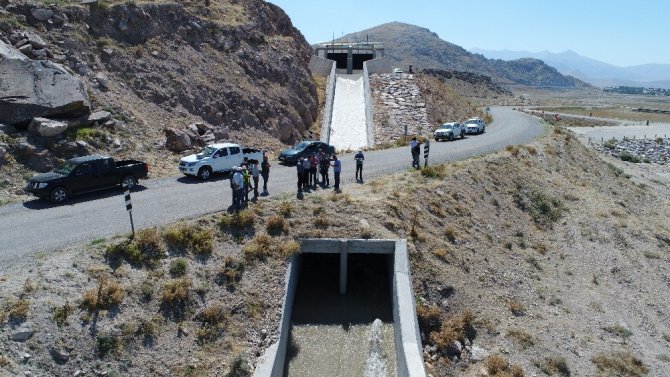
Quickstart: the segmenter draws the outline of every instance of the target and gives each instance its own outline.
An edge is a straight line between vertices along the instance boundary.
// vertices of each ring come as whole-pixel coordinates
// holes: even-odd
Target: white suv
[[[464,122],[465,130],[466,134],[477,134],[484,133],[485,131],[485,123],[482,119],[478,118],[471,118]]]
[[[453,122],[451,123],[446,123],[442,124],[439,128],[434,131],[434,139],[437,141],[444,140],[448,140],[450,141],[459,136],[462,140],[465,136],[465,131],[463,127],[460,123]]]

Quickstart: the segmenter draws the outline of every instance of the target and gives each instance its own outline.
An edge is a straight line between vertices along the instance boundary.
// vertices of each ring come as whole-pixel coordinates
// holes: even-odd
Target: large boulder
[[[34,61],[29,59],[12,46],[0,41],[0,123],[19,124],[26,124],[36,117],[60,117],[65,118],[74,117],[89,113],[90,109],[90,102],[83,84],[79,79],[71,75],[61,65],[47,61]]]
[[[52,120],[50,119],[37,117],[33,119],[28,128],[29,132],[35,135],[45,137],[52,137],[60,134],[66,131],[68,127],[68,124],[64,122]]]
[[[182,152],[189,149],[193,146],[193,142],[188,134],[182,130],[171,128],[167,128],[169,129],[165,129],[166,139],[166,147],[170,150],[176,152]]]

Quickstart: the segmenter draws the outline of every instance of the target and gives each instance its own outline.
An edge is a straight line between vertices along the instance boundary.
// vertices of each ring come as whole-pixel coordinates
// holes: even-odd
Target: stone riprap
[[[372,92],[374,111],[373,110],[375,137],[375,144],[385,144],[396,140],[404,136],[406,126],[408,136],[421,135],[428,135],[431,131],[431,125],[428,120],[425,102],[420,93],[419,88],[414,79],[414,75],[402,73],[392,74],[371,74],[369,78]]]
[[[599,151],[610,155],[619,158],[623,155],[628,155],[639,158],[640,162],[647,162],[661,164],[667,164],[670,160],[670,138],[657,138],[655,139],[627,139],[619,140],[613,139],[600,143],[594,144],[595,149]]]

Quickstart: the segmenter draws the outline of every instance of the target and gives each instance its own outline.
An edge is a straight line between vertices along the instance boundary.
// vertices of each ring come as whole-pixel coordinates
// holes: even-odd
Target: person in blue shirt
[[[363,163],[364,157],[363,153],[360,149],[354,157],[354,158],[356,162],[356,166],[355,177],[357,182],[363,182],[362,174],[363,168]]]
[[[334,191],[339,192],[340,177],[341,169],[341,162],[342,161],[338,160],[337,156],[333,156],[333,165],[332,163],[334,174],[334,180],[335,178],[334,185]]]

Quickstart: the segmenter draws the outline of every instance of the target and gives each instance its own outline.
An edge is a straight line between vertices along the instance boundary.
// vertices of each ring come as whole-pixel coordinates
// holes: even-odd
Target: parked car
[[[401,74],[404,73],[402,69],[400,68],[394,68],[393,71],[393,73],[397,74]]]
[[[291,148],[288,148],[281,151],[278,158],[280,163],[291,164],[295,164],[300,157],[310,156],[315,153],[323,152],[329,157],[335,154],[335,147],[320,141],[301,141]]]
[[[148,176],[149,169],[146,163],[134,160],[115,161],[111,157],[99,155],[89,155],[68,160],[50,172],[35,175],[28,180],[26,190],[39,198],[48,199],[56,205],[64,202],[74,195],[119,186],[131,188],[135,186],[139,180]]]
[[[258,149],[245,148],[238,144],[230,143],[218,143],[209,145],[202,149],[197,153],[181,158],[178,167],[180,172],[186,175],[196,176],[203,180],[208,180],[213,173],[224,172],[228,172],[235,166],[241,165],[245,157],[249,160],[261,161],[263,157],[262,151]]]
[[[445,123],[438,128],[434,131],[434,139],[437,141],[443,140],[447,140],[451,141],[455,138],[459,136],[462,140],[465,136],[465,131],[463,126],[459,123],[455,122]]]
[[[470,118],[464,122],[465,130],[466,134],[479,134],[485,132],[485,123],[482,119],[478,118]]]

